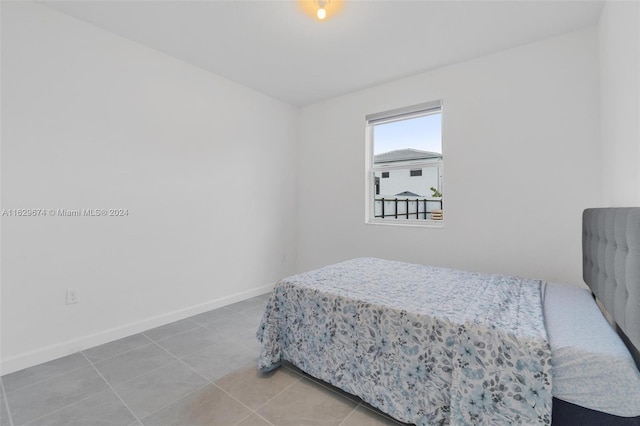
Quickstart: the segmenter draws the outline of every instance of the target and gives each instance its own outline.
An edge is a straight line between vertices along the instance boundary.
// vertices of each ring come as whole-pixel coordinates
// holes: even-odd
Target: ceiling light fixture
[[[318,19],[323,20],[326,18],[326,10],[325,8],[329,1],[330,0],[317,0],[318,6],[317,15]]]

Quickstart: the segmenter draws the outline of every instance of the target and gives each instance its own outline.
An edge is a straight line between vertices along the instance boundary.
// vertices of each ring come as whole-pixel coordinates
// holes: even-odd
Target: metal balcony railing
[[[386,219],[390,218],[399,219],[403,218],[407,219],[430,220],[442,220],[443,199],[413,198],[374,198],[374,206],[375,218],[379,218]],[[436,214],[432,214],[435,210]]]

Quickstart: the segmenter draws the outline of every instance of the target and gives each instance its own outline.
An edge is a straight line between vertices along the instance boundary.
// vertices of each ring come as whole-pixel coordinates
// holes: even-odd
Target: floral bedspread
[[[398,420],[422,425],[445,424],[551,424],[551,355],[543,320],[540,281],[446,269],[371,258],[359,258],[290,277],[278,283],[271,294],[258,333],[262,346],[258,366],[263,372],[276,368],[285,359],[309,374],[357,396]]]

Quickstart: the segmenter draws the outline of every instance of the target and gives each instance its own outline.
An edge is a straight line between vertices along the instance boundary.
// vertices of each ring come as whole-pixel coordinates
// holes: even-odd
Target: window
[[[367,136],[366,222],[371,223],[416,224],[435,226],[443,224],[443,184],[442,115],[442,101],[436,101],[366,116]]]

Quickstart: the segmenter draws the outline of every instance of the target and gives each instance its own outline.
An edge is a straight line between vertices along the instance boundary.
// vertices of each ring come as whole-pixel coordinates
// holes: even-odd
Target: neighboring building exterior
[[[430,188],[433,187],[442,193],[442,181],[443,163],[442,154],[438,153],[413,149],[402,149],[379,154],[374,156],[374,167],[389,167],[388,171],[375,171],[376,195],[382,197],[407,197],[406,192],[412,193],[414,197],[420,197],[433,198],[433,193]]]

